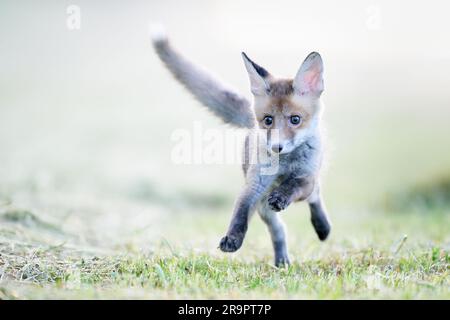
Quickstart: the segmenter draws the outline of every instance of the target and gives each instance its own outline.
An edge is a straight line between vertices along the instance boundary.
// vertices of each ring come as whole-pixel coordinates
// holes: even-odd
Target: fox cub
[[[244,163],[244,171],[246,182],[236,202],[231,221],[227,232],[218,245],[223,252],[235,252],[241,247],[248,228],[249,219],[256,210],[267,226],[270,233],[275,254],[275,265],[280,266],[290,264],[286,238],[286,230],[278,212],[287,208],[291,203],[304,200],[308,202],[311,214],[311,222],[320,240],[325,240],[330,232],[330,223],[321,197],[318,177],[322,159],[322,149],[320,124],[322,109],[320,97],[324,89],[323,80],[323,63],[320,55],[315,52],[310,53],[302,64],[294,79],[280,79],[273,76],[265,69],[254,62],[243,52],[242,56],[250,81],[253,103],[227,87],[207,73],[180,55],[170,44],[166,36],[162,33],[153,36],[153,44],[158,56],[175,77],[180,82],[192,93],[197,100],[207,107],[217,116],[227,123],[242,128],[248,128],[249,132],[264,129],[270,131],[277,130],[278,139],[272,139],[266,143],[267,152],[278,156],[278,170],[272,174],[261,174],[261,164]]]

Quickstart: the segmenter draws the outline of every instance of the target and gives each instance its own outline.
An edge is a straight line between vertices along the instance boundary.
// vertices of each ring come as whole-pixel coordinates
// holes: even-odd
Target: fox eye
[[[264,120],[263,120],[265,125],[267,126],[271,126],[273,122],[273,120],[272,116],[265,116]]]
[[[298,125],[301,121],[301,117],[297,115],[293,115],[295,116],[291,116],[290,121],[293,125]]]

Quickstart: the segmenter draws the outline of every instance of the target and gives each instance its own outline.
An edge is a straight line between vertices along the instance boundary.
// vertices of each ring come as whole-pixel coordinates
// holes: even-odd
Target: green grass
[[[69,298],[91,297],[110,298],[128,298],[129,292],[136,291],[130,297],[151,298],[323,298],[329,299],[356,298],[450,298],[448,291],[448,267],[450,260],[450,255],[441,248],[435,247],[430,249],[398,255],[374,250],[348,252],[344,255],[330,254],[326,258],[295,263],[288,268],[278,269],[266,262],[260,263],[247,263],[190,252],[175,254],[99,257],[84,259],[75,254],[63,259],[57,255],[44,251],[30,253],[32,262],[27,262],[25,257],[8,266],[6,271],[21,281],[9,287],[2,287],[3,297],[12,298],[38,298],[59,296]]]
[[[110,280],[129,286],[153,289],[180,297],[201,296],[235,298],[241,298],[247,295],[254,297],[286,298],[293,297],[342,298],[347,294],[351,296],[368,296],[363,292],[368,289],[378,291],[385,287],[392,292],[396,288],[407,290],[409,294],[415,295],[419,291],[417,287],[424,286],[439,288],[446,285],[445,278],[448,273],[449,254],[438,248],[433,248],[430,252],[417,255],[410,255],[396,259],[379,252],[354,252],[351,257],[343,259],[337,255],[322,260],[308,261],[301,264],[297,263],[286,269],[277,270],[269,264],[254,263],[248,264],[236,262],[231,262],[227,259],[215,259],[205,255],[189,254],[185,256],[177,256],[130,259],[119,262],[117,268],[117,278]],[[390,293],[383,291],[382,295]],[[442,293],[437,289],[436,294]]]

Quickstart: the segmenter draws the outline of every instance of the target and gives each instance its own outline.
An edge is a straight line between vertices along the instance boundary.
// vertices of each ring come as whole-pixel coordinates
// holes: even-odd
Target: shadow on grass
[[[177,190],[168,193],[158,189],[155,185],[149,182],[138,182],[129,189],[129,196],[140,201],[161,204],[171,209],[186,208],[203,208],[207,209],[212,208],[222,208],[230,205],[231,200],[223,194],[210,192],[206,193],[202,193],[198,191],[182,190]]]
[[[446,175],[435,179],[418,184],[407,190],[388,195],[385,200],[384,205],[386,210],[391,210],[402,212],[415,211],[428,212],[443,209],[450,213],[450,175]]]
[[[22,224],[23,225],[30,228],[41,228],[49,230],[56,232],[61,232],[61,230],[56,226],[50,223],[44,221],[32,212],[28,210],[16,209],[6,209],[0,212],[0,221]]]

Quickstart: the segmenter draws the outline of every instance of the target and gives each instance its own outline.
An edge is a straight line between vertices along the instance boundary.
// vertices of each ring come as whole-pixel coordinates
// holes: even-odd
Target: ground
[[[450,255],[448,249],[449,214],[441,209],[430,210],[424,215],[420,210],[412,213],[372,211],[353,211],[333,212],[333,229],[330,239],[323,243],[318,240],[310,224],[306,206],[297,204],[284,213],[290,234],[289,241],[293,264],[287,268],[274,267],[269,235],[258,217],[254,217],[244,247],[237,254],[224,254],[217,249],[218,242],[228,223],[228,207],[231,203],[218,201],[195,210],[195,214],[173,212],[154,221],[143,216],[133,223],[115,215],[98,217],[88,210],[73,218],[69,204],[62,216],[49,222],[40,217],[38,210],[3,208],[1,218],[0,237],[0,294],[2,298],[22,299],[45,298],[217,298],[307,298],[348,299],[357,298],[450,299],[449,282]],[[117,225],[105,227],[104,220],[117,219]],[[185,202],[182,210],[198,204]],[[122,223],[131,230],[121,230]]]

